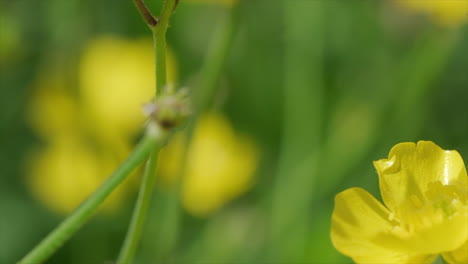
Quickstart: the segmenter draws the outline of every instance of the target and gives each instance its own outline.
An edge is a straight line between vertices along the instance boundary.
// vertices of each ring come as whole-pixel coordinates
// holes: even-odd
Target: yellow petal
[[[468,238],[468,213],[467,206],[462,204],[459,200],[455,200],[451,208],[452,212],[446,212],[443,208],[432,206],[432,205],[412,210],[409,214],[412,214],[411,221],[400,221],[393,229],[391,233],[383,234],[376,239],[375,242],[383,244],[398,251],[402,252],[426,254],[439,254],[443,252],[452,251],[460,247]]]
[[[335,206],[332,217],[332,221],[331,238],[334,245],[340,252],[352,258],[355,262],[360,263],[430,263],[435,259],[436,255],[429,255],[400,252],[393,248],[387,246],[381,237],[386,234],[391,234],[393,227],[397,224],[392,218],[391,212],[386,208],[370,194],[366,191],[360,188],[352,188],[338,194],[335,198]]]
[[[467,239],[465,243],[458,249],[454,251],[443,254],[443,259],[450,264],[464,264],[468,263],[468,233],[467,235]]]
[[[428,141],[419,141],[417,144],[413,143],[400,143],[393,147],[389,154],[388,159],[383,159],[374,162],[380,178],[380,190],[384,203],[391,211],[395,213],[397,218],[401,218],[400,210],[407,201],[411,199],[416,203],[420,202],[423,203],[428,200],[426,196],[429,190],[429,186],[435,183],[439,182],[443,185],[453,185],[462,190],[467,190],[468,186],[467,179],[467,174],[464,163],[458,152],[454,151],[445,151],[432,142]]]

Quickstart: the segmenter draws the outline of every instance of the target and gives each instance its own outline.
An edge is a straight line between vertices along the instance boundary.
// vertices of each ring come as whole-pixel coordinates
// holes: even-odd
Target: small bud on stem
[[[171,86],[166,86],[163,93],[153,102],[144,105],[143,110],[144,114],[149,118],[149,122],[156,122],[162,129],[169,130],[173,129],[182,125],[185,121],[192,113],[191,108],[190,101],[188,95],[187,89],[183,88],[176,92],[172,91]]]

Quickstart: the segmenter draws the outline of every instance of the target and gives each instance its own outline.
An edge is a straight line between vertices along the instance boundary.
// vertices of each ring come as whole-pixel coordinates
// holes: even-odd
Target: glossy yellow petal
[[[411,215],[405,217],[404,221],[400,219],[395,219],[398,223],[394,227],[391,233],[384,234],[378,238],[377,242],[385,244],[388,247],[398,251],[411,253],[412,252],[424,254],[439,254],[443,252],[452,251],[458,248],[468,239],[467,235],[468,231],[468,214],[467,205],[458,200],[454,200],[453,204],[440,206],[432,204],[418,208],[412,207],[409,213]],[[445,190],[438,189],[442,192]]]
[[[402,216],[400,210],[409,199],[417,206],[427,201],[427,193],[430,186],[438,182],[444,185],[453,185],[462,190],[468,190],[467,175],[464,163],[458,152],[454,151],[445,151],[432,142],[428,141],[419,141],[417,144],[413,143],[400,143],[393,147],[389,154],[388,159],[383,159],[373,162],[379,176],[381,195],[386,206],[399,218]]]
[[[387,263],[384,258],[379,260],[377,256],[384,255],[386,250],[394,253],[403,258],[394,263],[417,263],[431,261],[433,257],[445,252],[445,257],[455,263],[464,257],[459,248],[468,240],[468,187],[466,170],[462,159],[456,151],[444,151],[432,142],[421,141],[416,144],[412,143],[402,143],[395,146],[390,152],[388,159],[379,160],[374,163],[380,177],[380,188],[386,207],[377,202],[372,196],[360,189],[352,189],[337,195],[332,228],[337,229],[345,245],[335,243],[337,249],[350,256],[357,262],[366,262]],[[369,252],[361,259],[359,254]],[[346,250],[346,245],[352,246]],[[360,246],[357,250],[356,243]]]
[[[468,263],[468,234],[466,234],[467,239],[466,241],[461,247],[454,251],[446,253],[443,254],[443,259],[450,264],[464,264]]]
[[[149,102],[155,93],[155,80],[154,49],[151,40],[128,40],[107,36],[93,40],[85,49],[80,62],[79,73],[84,109],[88,111],[89,116],[95,121],[94,125],[106,136],[115,134],[134,135],[143,125],[144,117],[141,110],[144,103]],[[175,62],[173,54],[168,52],[167,57],[169,82],[173,82],[175,78]]]
[[[416,252],[400,251],[386,244],[382,237],[383,235],[391,234],[394,227],[397,223],[392,217],[392,213],[370,194],[366,191],[360,188],[352,188],[338,194],[335,198],[335,206],[332,217],[331,239],[337,250],[346,255],[351,257],[356,263],[393,263],[397,264],[412,263],[431,263],[436,257],[436,255],[417,254]]]

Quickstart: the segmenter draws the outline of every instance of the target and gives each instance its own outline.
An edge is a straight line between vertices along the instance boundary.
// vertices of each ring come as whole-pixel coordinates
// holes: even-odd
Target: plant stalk
[[[156,26],[158,22],[158,19],[154,17],[146,5],[145,6],[144,0],[134,0],[133,2],[140,13],[145,22],[147,23],[150,28],[152,28]]]
[[[140,187],[137,202],[133,214],[132,219],[118,258],[117,264],[127,264],[132,263],[135,254],[140,240],[151,199],[156,175],[157,160],[160,148],[157,148],[152,151],[146,164],[143,178]],[[163,5],[159,21],[154,27],[151,27],[153,34],[155,54],[156,74],[156,84],[155,99],[162,93],[167,83],[166,44],[166,34],[170,18],[177,4],[177,0],[166,0]]]
[[[151,151],[158,142],[158,139],[150,136],[145,136],[128,158],[102,185],[69,216],[24,257],[17,264],[34,264],[41,263],[47,259],[85,223],[86,223],[104,201],[119,184],[140,164],[148,157]]]
[[[141,236],[150,202],[151,198],[152,190],[155,180],[156,163],[158,156],[159,148],[153,151],[147,161],[143,177],[141,183],[137,201],[129,228],[123,245],[116,263],[119,264],[126,264],[131,263],[135,254]]]
[[[215,98],[220,77],[224,68],[228,56],[232,46],[232,43],[239,29],[240,11],[242,3],[246,1],[240,1],[242,2],[225,11],[228,13],[222,20],[216,29],[210,41],[205,60],[199,74],[199,80],[196,84],[197,88],[194,100],[194,115],[190,119],[185,131],[185,141],[187,144],[182,154],[181,165],[176,175],[175,184],[175,191],[170,194],[167,211],[165,213],[165,217],[163,221],[163,230],[164,238],[159,248],[163,257],[170,253],[174,248],[179,238],[180,228],[181,205],[179,196],[181,191],[183,174],[187,165],[188,160],[187,153],[193,136],[195,124],[202,113],[208,111],[213,105],[213,98]]]

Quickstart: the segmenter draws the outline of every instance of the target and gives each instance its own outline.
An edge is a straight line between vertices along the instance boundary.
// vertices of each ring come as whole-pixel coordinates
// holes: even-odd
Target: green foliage
[[[328,234],[334,194],[348,187],[359,186],[376,193],[378,184],[372,161],[385,156],[390,147],[401,141],[433,140],[446,149],[457,149],[463,157],[468,157],[468,88],[468,25],[448,29],[433,24],[421,17],[406,17],[383,1],[296,1],[246,0],[239,9],[238,29],[233,38],[225,66],[214,81],[217,90],[212,99],[215,108],[224,112],[233,122],[236,129],[252,136],[260,147],[262,158],[251,190],[208,218],[195,218],[184,212],[173,213],[171,191],[157,185],[135,263],[260,263],[274,260],[283,263],[342,263],[351,262],[333,248]],[[15,263],[62,219],[35,200],[28,190],[24,166],[25,158],[34,146],[41,144],[25,120],[27,105],[33,81],[40,68],[52,58],[74,68],[80,51],[89,39],[96,35],[113,34],[131,38],[149,36],[148,30],[131,1],[26,1],[1,2],[0,67],[0,263]],[[196,86],[198,73],[210,51],[207,47],[231,9],[218,6],[197,4],[181,0],[168,32],[168,44],[176,55],[179,72],[178,84]],[[136,193],[114,215],[98,216],[45,263],[101,263],[115,259],[124,238]],[[146,0],[156,12],[162,2]],[[178,218],[176,227],[167,222]],[[73,82],[77,77],[72,75],[67,77]],[[173,233],[166,228],[177,228]]]

